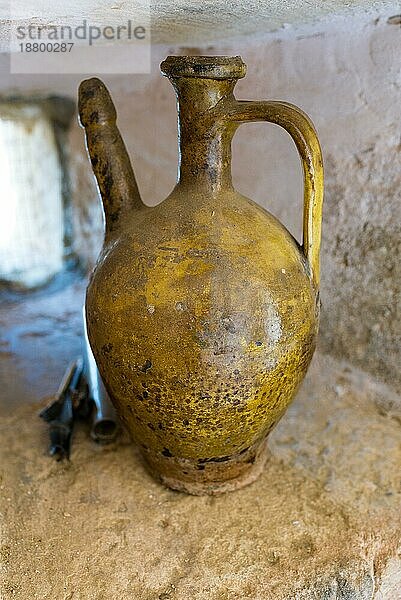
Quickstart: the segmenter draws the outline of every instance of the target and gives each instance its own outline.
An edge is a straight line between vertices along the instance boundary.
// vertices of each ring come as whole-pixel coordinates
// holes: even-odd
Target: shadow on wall
[[[397,391],[401,390],[401,214],[401,146],[386,145],[385,140],[381,140],[375,145],[363,150],[347,161],[326,157],[326,200],[323,262],[321,339],[324,350],[347,358],[364,369],[370,371],[395,387]]]

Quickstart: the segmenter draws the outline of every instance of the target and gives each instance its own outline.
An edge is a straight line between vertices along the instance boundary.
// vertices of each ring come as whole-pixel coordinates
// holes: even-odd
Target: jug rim
[[[160,65],[162,75],[170,78],[187,77],[217,79],[238,79],[243,78],[246,74],[246,66],[240,56],[168,56]]]

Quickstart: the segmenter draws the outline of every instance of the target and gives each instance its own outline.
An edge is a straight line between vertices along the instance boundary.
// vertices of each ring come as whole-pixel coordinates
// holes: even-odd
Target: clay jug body
[[[197,494],[214,494],[234,489],[251,482],[260,474],[265,460],[267,435],[285,412],[307,370],[315,347],[319,309],[318,293],[320,229],[322,197],[322,168],[319,144],[309,119],[297,108],[281,102],[238,102],[232,93],[236,80],[245,74],[245,67],[239,58],[211,57],[169,57],[162,65],[163,73],[170,78],[178,95],[180,162],[178,183],[167,199],[152,209],[141,202],[126,152],[116,127],[114,107],[102,83],[94,79],[82,83],[80,91],[80,116],[86,129],[88,149],[104,203],[106,222],[105,244],[87,289],[86,313],[89,338],[100,371],[115,407],[142,452],[152,473],[169,487]],[[304,239],[302,248],[277,219],[258,205],[236,192],[231,183],[231,140],[239,124],[256,120],[272,121],[286,128],[294,139],[303,161],[305,181]]]

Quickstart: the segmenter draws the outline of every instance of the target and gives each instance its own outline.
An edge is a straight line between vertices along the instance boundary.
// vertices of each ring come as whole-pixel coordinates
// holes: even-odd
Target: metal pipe
[[[89,342],[87,334],[85,311],[83,317],[84,328],[85,364],[84,371],[89,389],[89,396],[93,403],[93,409],[91,417],[91,426],[90,435],[96,442],[105,444],[113,442],[118,432],[118,421],[116,413],[104,385],[97,367]]]

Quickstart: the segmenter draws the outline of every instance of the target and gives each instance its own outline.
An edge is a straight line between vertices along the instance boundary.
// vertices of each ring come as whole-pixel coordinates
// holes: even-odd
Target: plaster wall
[[[351,19],[334,17],[314,25],[288,26],[271,33],[193,47],[154,45],[152,49],[152,72],[148,75],[104,76],[117,106],[120,127],[131,155],[144,201],[153,206],[168,194],[175,182],[177,155],[175,99],[169,82],[158,74],[158,64],[168,54],[241,54],[248,67],[248,76],[237,84],[237,98],[282,99],[297,104],[312,117],[321,139],[326,169],[326,188],[322,256],[322,308],[321,343],[324,350],[348,359],[401,389],[400,361],[401,357],[401,234],[401,132],[400,125],[401,77],[400,54],[401,32],[392,6],[371,14],[360,13]],[[287,134],[273,125],[254,124],[241,127],[234,141],[233,174],[239,190],[259,202],[280,218],[299,239],[301,230],[302,184],[298,157]],[[75,210],[76,251],[88,269],[95,259],[102,237],[101,213],[84,148],[82,130],[74,124],[70,137],[70,158]],[[50,76],[10,77],[4,60],[3,92],[58,93],[74,96],[80,77]]]

